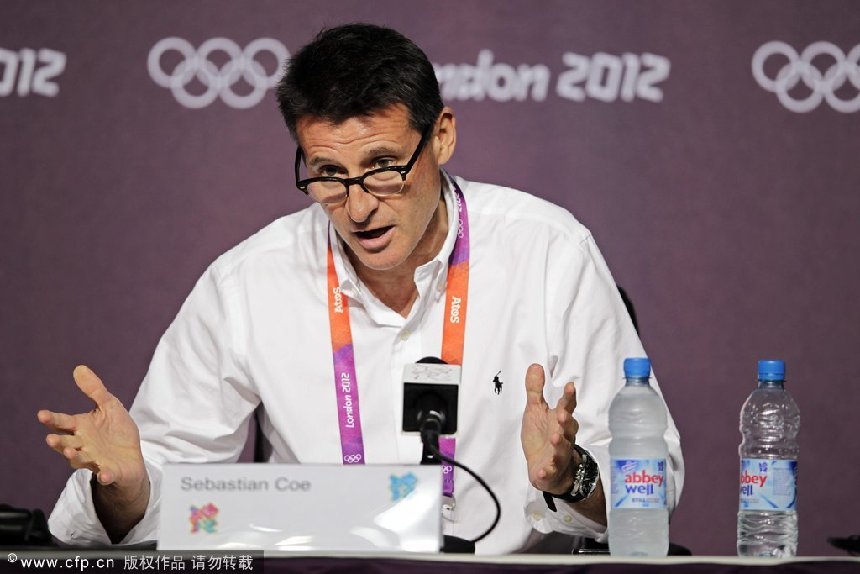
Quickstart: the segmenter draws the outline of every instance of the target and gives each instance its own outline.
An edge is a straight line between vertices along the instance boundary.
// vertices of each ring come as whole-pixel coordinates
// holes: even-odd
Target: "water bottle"
[[[609,553],[616,556],[666,556],[668,552],[668,513],[666,495],[666,465],[668,451],[664,436],[667,426],[667,416],[663,401],[649,383],[650,361],[646,358],[629,358],[624,361],[625,386],[618,392],[609,409],[609,427],[612,436],[609,449],[611,461],[611,507],[608,521]]]
[[[747,399],[742,408],[740,420],[742,439],[739,449],[741,462],[740,475],[740,500],[737,531],[737,551],[739,556],[789,557],[796,555],[798,536],[796,479],[799,450],[797,442],[800,420],[799,410],[791,395],[784,390],[785,363],[778,360],[758,361],[758,386]]]

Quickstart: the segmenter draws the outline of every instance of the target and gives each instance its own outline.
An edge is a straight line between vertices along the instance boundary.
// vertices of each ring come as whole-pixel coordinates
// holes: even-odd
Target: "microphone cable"
[[[488,529],[470,542],[475,543],[479,542],[491,533],[497,526],[500,520],[501,514],[501,506],[497,496],[488,484],[475,472],[467,466],[441,453],[437,446],[438,444],[439,432],[441,429],[441,422],[437,417],[430,416],[421,424],[421,435],[422,441],[434,457],[460,468],[470,475],[485,489],[492,499],[495,505],[496,513],[494,520]],[[437,428],[429,428],[430,423]]]

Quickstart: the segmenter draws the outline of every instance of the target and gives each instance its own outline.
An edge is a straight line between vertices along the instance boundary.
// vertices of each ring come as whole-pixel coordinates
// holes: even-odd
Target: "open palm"
[[[529,480],[537,489],[548,492],[559,492],[570,486],[564,482],[571,480],[566,471],[571,461],[572,445],[579,427],[572,415],[576,402],[573,383],[566,384],[563,396],[554,409],[550,407],[543,397],[545,378],[543,368],[539,365],[530,365],[526,375],[527,403],[523,415],[521,435],[522,447],[527,461]]]
[[[87,468],[95,473],[100,484],[105,485],[115,484],[126,488],[139,486],[146,476],[140,445],[138,428],[120,401],[106,389],[101,380],[88,367],[78,366],[72,375],[78,387],[96,404],[90,412],[71,415],[44,410],[39,411],[37,418],[53,432],[46,437],[47,444],[67,459],[73,468]]]

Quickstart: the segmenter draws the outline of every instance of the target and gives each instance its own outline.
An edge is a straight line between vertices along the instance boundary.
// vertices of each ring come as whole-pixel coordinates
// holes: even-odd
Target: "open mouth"
[[[362,249],[368,252],[375,253],[380,252],[386,248],[391,242],[393,233],[394,226],[390,225],[372,229],[359,231],[353,233]]]
[[[355,234],[359,239],[364,240],[369,240],[376,239],[382,236],[389,230],[394,226],[384,226],[376,229],[361,231],[356,231]]]

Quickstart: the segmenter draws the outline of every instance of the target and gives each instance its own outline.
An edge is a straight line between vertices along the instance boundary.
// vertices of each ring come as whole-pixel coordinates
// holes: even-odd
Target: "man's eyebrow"
[[[382,144],[377,147],[372,148],[366,152],[365,152],[364,156],[371,159],[380,156],[391,155],[395,156],[400,155],[403,151],[392,146]]]
[[[376,147],[371,148],[362,154],[364,160],[369,161],[381,156],[400,156],[405,152],[401,149],[397,149],[394,145],[381,144]],[[318,155],[307,161],[307,166],[311,168],[315,168],[321,165],[333,165],[340,166],[341,162],[335,160],[325,155]]]
[[[321,156],[316,156],[312,159],[307,161],[307,167],[317,167],[321,165],[329,164],[336,165],[340,165],[338,161],[333,160],[326,156],[320,155]]]

